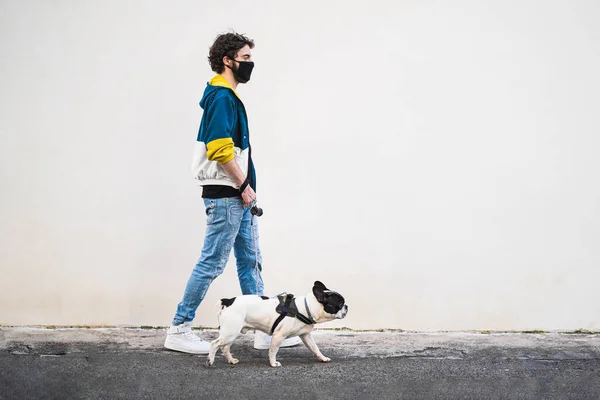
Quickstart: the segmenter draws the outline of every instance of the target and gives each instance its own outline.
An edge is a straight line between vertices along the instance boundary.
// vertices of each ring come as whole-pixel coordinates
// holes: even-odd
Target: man
[[[242,294],[263,295],[262,260],[258,242],[257,217],[250,212],[256,200],[256,176],[251,154],[247,116],[244,106],[236,90],[240,83],[248,83],[254,66],[251,51],[254,47],[254,42],[243,35],[230,33],[218,36],[210,49],[208,58],[212,69],[217,75],[210,80],[200,102],[203,112],[197,139],[192,167],[193,176],[203,188],[202,195],[206,207],[207,225],[204,246],[200,257],[188,281],[183,298],[179,304],[171,326],[168,330],[164,346],[169,349],[194,354],[208,354],[210,344],[197,336],[191,330],[191,324],[197,310],[213,280],[223,272],[233,247]],[[254,347],[258,349],[270,348],[270,336],[256,331]],[[301,343],[298,337],[286,339],[283,346],[292,346]]]

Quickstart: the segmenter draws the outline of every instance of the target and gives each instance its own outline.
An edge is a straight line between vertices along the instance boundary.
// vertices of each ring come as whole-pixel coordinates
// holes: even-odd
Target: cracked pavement
[[[320,363],[305,346],[281,349],[278,355],[282,368],[269,367],[266,350],[255,350],[252,346],[253,334],[240,335],[232,347],[232,354],[241,361],[237,366],[228,365],[219,352],[212,368],[204,367],[205,357],[173,352],[163,348],[165,329],[62,329],[0,328],[0,399],[159,399],[171,397],[209,399],[268,399],[272,398],[331,399],[428,399],[432,398],[491,399],[600,399],[600,334],[507,334],[363,332],[318,330],[314,332],[315,340],[324,354],[333,360],[328,364]],[[218,336],[215,330],[195,331],[208,341]]]

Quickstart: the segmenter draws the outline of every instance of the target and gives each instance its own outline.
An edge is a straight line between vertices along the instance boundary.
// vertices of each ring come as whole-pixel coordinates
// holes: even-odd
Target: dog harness
[[[279,304],[276,308],[276,310],[280,315],[273,325],[271,331],[271,336],[280,322],[287,316],[299,319],[302,322],[308,325],[311,325],[316,323],[311,314],[307,302],[306,297],[304,301],[308,316],[308,317],[299,312],[293,294],[287,294],[283,295],[278,295]]]

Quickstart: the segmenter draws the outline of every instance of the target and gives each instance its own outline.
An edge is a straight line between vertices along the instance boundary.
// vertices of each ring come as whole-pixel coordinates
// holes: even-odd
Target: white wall
[[[232,28],[256,39],[253,81],[239,90],[249,111],[254,155],[259,175],[258,199],[266,214],[260,219],[266,293],[306,293],[317,278],[346,295],[350,310],[348,318],[327,327],[398,328],[414,330],[521,329],[600,329],[600,138],[600,4],[596,1],[411,1],[329,2],[231,1],[29,1],[7,0],[0,2],[0,164],[0,324],[51,324],[168,325],[202,246],[205,223],[200,192],[188,174],[201,111],[197,104],[211,73],[205,56],[216,34]],[[213,285],[194,323],[216,326],[213,304],[219,298],[240,293],[233,263]]]

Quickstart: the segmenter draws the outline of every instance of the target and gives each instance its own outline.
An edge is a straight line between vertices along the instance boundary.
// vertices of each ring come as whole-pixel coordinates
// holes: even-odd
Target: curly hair
[[[227,33],[218,35],[210,49],[209,52],[208,60],[212,70],[220,75],[225,70],[225,66],[222,59],[226,56],[233,60],[237,55],[238,51],[247,45],[252,49],[254,48],[254,41],[250,39],[242,34],[232,33]]]

